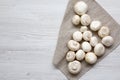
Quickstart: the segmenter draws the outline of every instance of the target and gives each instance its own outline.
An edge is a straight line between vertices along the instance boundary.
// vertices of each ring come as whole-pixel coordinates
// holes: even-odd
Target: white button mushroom
[[[75,60],[76,61],[70,62],[69,61],[68,68],[69,72],[72,74],[78,74],[81,70],[81,63],[80,62]]]
[[[75,25],[79,25],[80,21],[80,16],[78,15],[74,15],[72,19],[72,23]]]
[[[108,36],[110,32],[108,27],[104,26],[102,27],[101,28],[98,32],[98,35],[103,38],[103,37]]]
[[[79,50],[80,46],[80,45],[77,41],[71,40],[68,42],[68,46],[67,44],[68,48],[72,51],[76,51]]]
[[[91,43],[84,41],[86,42],[83,42],[81,46],[83,50],[83,51],[88,52],[90,52],[92,49],[91,45],[89,44]]]
[[[84,59],[85,55],[85,52],[84,51],[80,49],[80,51],[79,49],[76,53],[76,59],[80,61]]]
[[[108,47],[112,45],[114,42],[113,38],[111,36],[107,36],[103,38],[102,41],[103,44]]]
[[[81,26],[80,31],[80,32],[84,32],[88,30],[87,26]]]
[[[92,32],[90,31],[85,31],[83,34],[83,39],[87,41],[91,41],[90,40],[92,36]]]
[[[98,44],[98,40],[97,37],[93,36],[92,38],[91,36],[90,43],[92,47],[93,45],[93,47],[97,45]]]
[[[97,31],[101,28],[102,24],[100,21],[94,21],[96,20],[92,21],[90,25],[90,29],[94,31]]]
[[[80,42],[82,39],[82,33],[79,31],[77,31],[73,33],[73,39],[76,41]]]
[[[84,2],[82,1],[80,1],[76,3],[74,7],[74,10],[78,15],[82,15],[86,13],[88,9],[88,5]]]
[[[67,51],[66,60],[69,61],[74,61],[75,59],[75,55],[76,57],[75,52],[71,51],[69,51],[68,53]]]
[[[91,23],[91,19],[89,15],[87,14],[83,14],[81,17],[81,24],[87,26]]]
[[[105,46],[104,48],[103,44],[99,43],[94,47],[94,51],[95,55],[100,56],[102,56],[105,52]]]
[[[88,52],[85,56],[85,61],[90,64],[95,64],[97,60],[97,56],[92,52]]]

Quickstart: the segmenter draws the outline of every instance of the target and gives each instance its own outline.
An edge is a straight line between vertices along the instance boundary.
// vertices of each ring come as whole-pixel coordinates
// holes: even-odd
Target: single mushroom
[[[76,41],[80,42],[82,39],[82,33],[79,31],[77,31],[73,33],[73,39]]]
[[[94,51],[95,55],[100,56],[104,55],[105,53],[105,48],[103,44],[99,43],[94,47]]]
[[[69,62],[68,67],[68,71],[72,74],[78,74],[81,70],[81,63],[78,61],[76,60],[72,62]]]
[[[95,64],[97,60],[97,56],[92,52],[88,52],[85,56],[85,61],[89,64]]]
[[[97,37],[93,36],[92,38],[91,36],[90,43],[92,47],[93,45],[93,47],[97,45],[98,44],[98,40]]]
[[[70,40],[67,45],[68,47],[71,51],[75,51],[79,50],[80,46],[80,45],[77,41],[73,40]]]
[[[81,17],[81,24],[85,26],[87,26],[91,23],[91,19],[89,15],[87,14],[83,14]]]
[[[97,31],[101,28],[102,24],[100,21],[95,20],[93,21],[92,21],[90,25],[90,29],[94,31]]]
[[[69,62],[70,61],[74,61],[75,59],[75,55],[76,57],[75,52],[71,51],[68,51],[66,56],[66,60]]]
[[[85,31],[83,34],[83,39],[87,41],[91,41],[90,40],[92,36],[92,32],[90,31]]]
[[[75,25],[79,25],[80,23],[80,16],[78,15],[74,15],[72,19],[72,23]]]
[[[84,41],[81,46],[81,48],[82,48],[84,52],[89,52],[93,49],[92,48],[89,42]]]
[[[74,9],[75,13],[79,14],[77,15],[82,15],[86,13],[88,9],[88,5],[84,2],[82,1],[80,1],[75,4]]]
[[[80,31],[80,32],[84,32],[88,30],[88,27],[86,26],[81,26]]]
[[[109,46],[113,45],[114,41],[112,37],[110,36],[106,36],[102,39],[102,43],[106,46],[109,47]]]
[[[104,26],[103,27],[102,26],[98,32],[98,35],[102,38],[109,35],[110,33],[110,31],[108,27]]]
[[[84,59],[85,55],[85,52],[81,49],[77,51],[76,54],[76,59],[80,61]]]

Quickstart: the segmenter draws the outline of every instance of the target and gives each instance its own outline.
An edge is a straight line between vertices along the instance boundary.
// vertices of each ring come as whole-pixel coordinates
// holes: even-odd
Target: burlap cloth
[[[60,69],[63,74],[69,79],[67,80],[79,80],[79,78],[91,69],[94,65],[90,65],[86,64],[83,60],[82,63],[82,71],[77,75],[73,75],[68,72],[68,68],[67,67],[68,63],[65,58],[66,54],[67,53],[69,49],[67,47],[67,45],[66,45],[69,40],[73,38],[71,37],[72,33],[78,30],[79,30],[80,26],[76,27],[71,23],[71,19],[74,14],[75,14],[73,8],[74,4],[78,1],[81,1],[79,0],[70,0],[67,7],[64,17],[62,24],[60,28],[57,44],[54,56],[53,63],[55,67],[56,65],[56,68]],[[109,27],[111,33],[110,34],[114,39],[114,43],[112,47],[106,48],[105,56],[104,54],[101,58],[99,58],[96,64],[103,59],[109,54],[119,45],[120,41],[120,27],[118,23],[101,7],[96,1],[92,0],[81,0],[87,3],[89,7],[87,14],[89,14],[91,16],[92,20],[100,20],[102,23],[103,24]]]

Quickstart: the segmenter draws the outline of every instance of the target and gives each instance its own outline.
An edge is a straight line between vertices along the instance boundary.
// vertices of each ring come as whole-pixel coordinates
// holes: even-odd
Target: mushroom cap
[[[83,34],[83,39],[87,41],[91,41],[90,40],[92,36],[92,32],[90,31],[85,31]]]
[[[76,41],[80,42],[82,39],[82,33],[79,31],[77,31],[73,33],[73,39]]]
[[[102,26],[98,32],[98,35],[102,38],[109,35],[110,33],[110,31],[108,27],[104,26],[103,27]]]
[[[74,15],[72,19],[72,23],[75,25],[79,25],[80,23],[80,16],[78,15]]]
[[[102,39],[102,43],[106,46],[108,47],[112,45],[113,45],[114,41],[114,39],[110,36],[106,36]]]
[[[93,21],[92,21],[90,25],[90,29],[93,31],[97,31],[101,28],[102,24],[100,21],[95,20]]]
[[[91,23],[91,19],[89,15],[87,14],[83,14],[81,17],[81,24],[85,26],[87,26]]]
[[[77,2],[74,6],[74,10],[76,14],[81,15],[85,14],[86,13],[88,9],[88,5],[84,2],[82,1]]]
[[[85,52],[89,52],[93,49],[92,48],[89,42],[84,41],[81,45],[82,50]]]
[[[68,51],[66,56],[66,60],[69,61],[74,61],[75,59],[75,52],[71,51]]]
[[[86,26],[81,26],[80,31],[80,32],[84,32],[88,30],[88,27]]]
[[[93,36],[92,38],[91,36],[90,43],[92,47],[93,45],[93,47],[97,45],[98,44],[98,40],[97,37]]]
[[[80,45],[77,41],[73,40],[68,41],[68,45],[67,43],[68,48],[72,51],[76,51],[79,50],[80,46]]]
[[[85,52],[81,49],[77,51],[76,54],[76,59],[80,61],[84,59],[85,55]]]
[[[105,48],[103,44],[99,43],[94,47],[94,51],[95,55],[99,56],[103,56],[101,55],[105,54]]]
[[[97,56],[92,52],[88,52],[85,56],[85,61],[90,64],[95,64],[97,60]]]
[[[69,62],[68,67],[68,71],[72,74],[78,74],[80,72],[81,68],[81,63],[78,61],[76,60],[72,62]]]

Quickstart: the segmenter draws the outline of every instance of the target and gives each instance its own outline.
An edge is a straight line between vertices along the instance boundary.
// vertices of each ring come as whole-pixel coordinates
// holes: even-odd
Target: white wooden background
[[[59,30],[63,17],[67,4],[69,0],[0,0],[0,80],[67,80],[65,76],[58,70],[52,65],[52,61],[56,44]],[[98,64],[91,70],[83,76],[80,80],[120,80],[120,46],[116,49],[107,57]],[[113,17],[119,24],[120,22],[120,8],[119,10],[120,5],[120,1],[118,0],[98,0],[98,1]]]

